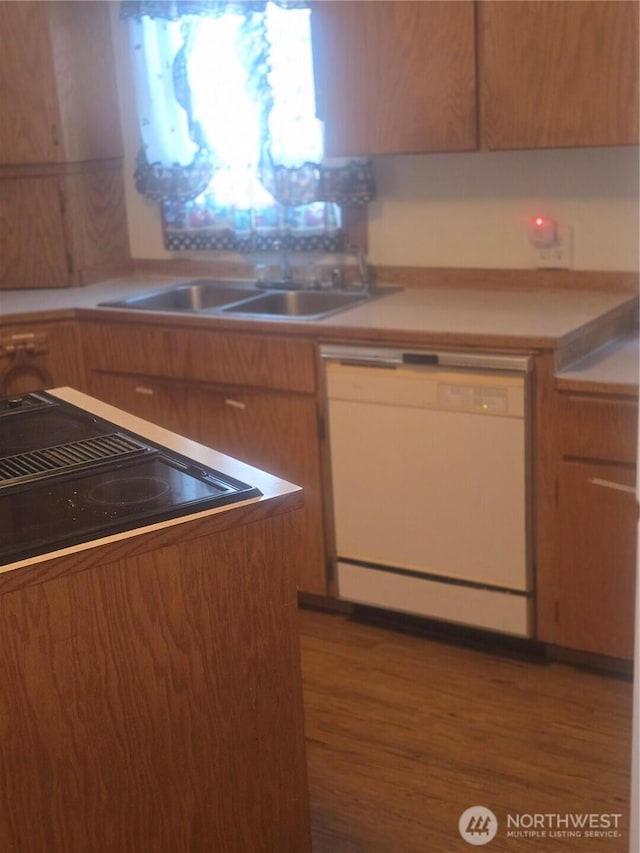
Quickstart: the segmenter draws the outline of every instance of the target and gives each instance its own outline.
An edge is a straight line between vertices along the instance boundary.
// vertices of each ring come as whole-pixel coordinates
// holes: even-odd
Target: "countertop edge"
[[[545,351],[556,350],[563,346],[565,338],[556,336],[483,333],[418,331],[395,328],[382,329],[340,325],[328,325],[312,321],[287,321],[252,319],[229,319],[218,316],[186,316],[180,313],[146,311],[143,318],[146,324],[179,328],[196,328],[211,327],[222,331],[246,334],[256,333],[284,337],[294,337],[325,341],[366,344],[392,344],[422,346],[440,345],[449,347],[488,348],[510,351]],[[0,326],[28,323],[43,323],[62,320],[101,320],[135,325],[141,322],[141,312],[81,306],[70,309],[55,309],[0,315]]]

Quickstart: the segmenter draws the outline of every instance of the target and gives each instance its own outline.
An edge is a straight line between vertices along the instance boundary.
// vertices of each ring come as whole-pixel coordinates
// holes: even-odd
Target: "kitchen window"
[[[364,160],[324,161],[321,122],[315,117],[310,11],[305,2],[185,2],[123,2],[120,15],[130,21],[141,140],[135,175],[137,191],[162,205],[165,248],[173,251],[214,249],[247,252],[272,250],[276,242],[291,250],[336,252],[353,240],[353,222],[362,222],[365,205],[376,196],[371,162]]]

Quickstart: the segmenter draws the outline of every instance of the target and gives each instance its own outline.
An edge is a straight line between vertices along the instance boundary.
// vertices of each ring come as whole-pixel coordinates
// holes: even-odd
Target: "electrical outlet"
[[[566,225],[558,225],[555,243],[547,247],[533,247],[534,264],[535,268],[542,269],[569,269],[572,265],[572,260],[573,240],[571,227]]]

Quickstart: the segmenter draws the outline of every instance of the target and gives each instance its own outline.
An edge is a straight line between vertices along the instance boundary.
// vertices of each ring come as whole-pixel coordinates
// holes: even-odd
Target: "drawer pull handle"
[[[34,355],[48,352],[48,343],[46,334],[23,333],[21,334],[14,334],[8,337],[0,338],[0,356],[14,356],[24,354]]]
[[[155,393],[153,389],[145,386],[135,386],[135,392],[142,395],[151,396]]]
[[[243,410],[246,409],[246,403],[230,398],[226,398],[225,401],[226,405],[235,408]]]
[[[621,491],[635,495],[636,487],[613,481],[611,481],[599,478],[590,478],[589,482],[594,485]]]

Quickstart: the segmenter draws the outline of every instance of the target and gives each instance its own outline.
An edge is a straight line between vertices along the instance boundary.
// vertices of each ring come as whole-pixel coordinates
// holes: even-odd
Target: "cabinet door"
[[[339,2],[317,2],[312,8],[312,31],[318,114],[325,122],[325,147],[327,155],[344,155],[469,150],[476,148],[476,122],[474,12],[474,2],[424,2],[389,0],[374,2],[343,1]]]
[[[558,527],[557,556],[554,582],[556,595],[555,624],[546,640],[565,647],[628,659],[633,658],[637,508],[633,489],[635,482],[635,467],[631,465],[611,464],[566,459],[561,463],[558,487]]]
[[[21,0],[21,2],[0,2],[0,163],[7,165],[81,161],[122,156],[122,147],[108,3],[99,2],[36,2]]]
[[[98,280],[125,274],[131,269],[123,181],[120,168],[110,168],[108,164],[96,164],[90,169],[52,175],[24,176],[16,174],[0,178],[0,288],[40,288],[87,284]]]
[[[110,3],[93,0],[57,0],[53,2],[34,4],[47,7],[51,47],[56,76],[58,106],[60,114],[60,139],[66,163],[120,157],[123,151],[111,30]]]
[[[92,168],[75,171],[61,178],[63,188],[65,233],[68,249],[71,284],[82,285],[126,274],[131,266],[125,199],[125,191],[121,165],[114,166],[114,160],[92,164]]]
[[[35,288],[68,286],[71,282],[67,245],[61,208],[61,190],[60,179],[55,176],[42,177],[13,177],[0,179],[0,288]]]
[[[481,0],[478,6],[478,52],[481,147],[492,149],[622,145],[637,144],[639,140],[638,89],[638,2],[601,0],[573,0],[502,2],[498,0]]]
[[[54,162],[60,158],[60,150],[56,143],[56,130],[59,120],[56,95],[54,70],[48,29],[47,4],[38,2],[5,2],[0,2],[0,130],[0,163],[7,164],[45,162]]]
[[[17,394],[63,386],[84,390],[84,376],[77,323],[70,321],[54,323],[13,324],[0,326],[0,395]]]
[[[293,526],[300,591],[326,596],[326,567],[324,553],[324,535],[316,405],[315,396],[295,393],[217,386],[206,388],[138,377],[95,372],[90,377],[91,394],[130,412],[303,487],[305,504]]]

